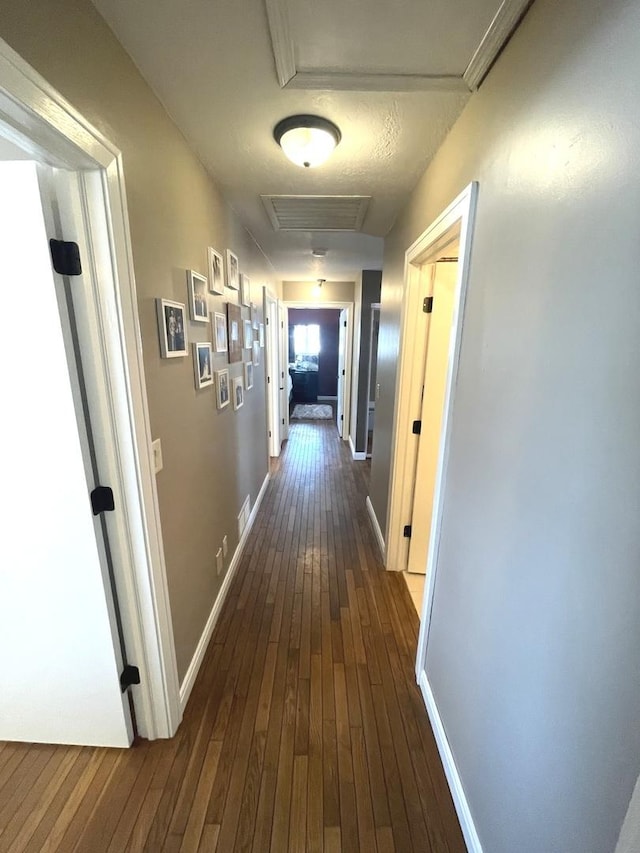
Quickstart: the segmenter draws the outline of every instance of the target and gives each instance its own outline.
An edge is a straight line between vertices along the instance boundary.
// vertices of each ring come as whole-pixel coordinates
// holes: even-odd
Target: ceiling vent
[[[371,196],[320,196],[298,195],[261,195],[268,216],[275,231],[359,231],[362,226]]]

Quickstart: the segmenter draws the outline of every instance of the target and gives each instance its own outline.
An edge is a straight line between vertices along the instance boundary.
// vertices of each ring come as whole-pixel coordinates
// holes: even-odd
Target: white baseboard
[[[350,435],[348,441],[352,456],[355,461],[362,461],[366,459],[366,452],[357,452],[351,436]]]
[[[219,591],[192,659],[180,688],[180,705],[183,712],[186,706],[222,608],[235,573],[239,565],[243,550],[253,525],[261,502],[267,487],[271,474],[267,473],[255,502],[241,538],[237,546]]]
[[[385,542],[372,504],[369,496],[366,497],[366,505],[375,535],[384,561],[386,549]]]
[[[437,706],[426,675],[423,669],[419,679],[419,684],[425,703],[439,752],[441,758],[464,838],[469,853],[483,853],[483,851],[464,790]]]

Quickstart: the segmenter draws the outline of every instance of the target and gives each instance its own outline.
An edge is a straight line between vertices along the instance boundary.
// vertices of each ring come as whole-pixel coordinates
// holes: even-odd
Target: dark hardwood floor
[[[418,620],[401,575],[384,572],[365,510],[367,464],[353,462],[333,423],[294,422],[283,454],[273,467],[272,478],[178,732],[171,741],[142,742],[129,751],[0,743],[0,852],[99,853],[103,851],[305,852],[462,853],[465,848],[414,673]]]

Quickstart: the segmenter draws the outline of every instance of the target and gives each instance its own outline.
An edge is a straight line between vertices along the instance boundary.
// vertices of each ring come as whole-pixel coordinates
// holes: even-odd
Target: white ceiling
[[[493,55],[515,24],[514,7],[521,15],[527,0],[397,0],[324,0],[320,15],[318,0],[94,0],[95,4],[282,278],[296,280],[320,277],[345,280],[361,269],[382,267],[382,241],[437,148],[463,108],[470,93],[463,76],[482,40]],[[259,196],[273,194],[372,195],[361,233],[309,233],[274,231]],[[281,118],[297,113],[319,114],[333,121],[342,130],[342,140],[331,159],[321,168],[304,170],[288,162],[273,139],[271,130]],[[318,261],[310,256],[312,247],[328,249],[326,259]]]

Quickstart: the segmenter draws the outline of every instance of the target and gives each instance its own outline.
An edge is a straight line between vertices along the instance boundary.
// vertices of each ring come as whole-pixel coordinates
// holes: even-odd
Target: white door
[[[280,354],[279,367],[279,377],[280,409],[279,413],[280,443],[288,439],[289,425],[289,400],[288,383],[289,343],[288,310],[279,300],[278,304],[279,326],[279,350]]]
[[[449,357],[449,349],[455,306],[455,296],[458,266],[458,262],[444,262],[436,265],[433,293],[433,309],[430,317],[421,414],[421,427],[418,450],[407,571],[425,574],[430,533],[434,492],[439,452]]]
[[[101,517],[92,515],[86,458],[81,437],[85,424],[75,405],[55,287],[35,163],[0,163],[0,228],[7,251],[0,252],[0,277],[4,290],[0,369],[4,416],[0,428],[3,443],[0,587],[0,647],[3,651],[0,673],[0,739],[124,747],[132,742],[133,731],[127,695],[121,692],[119,680],[122,663],[106,564]]]
[[[347,342],[347,309],[340,310],[339,327],[338,369],[336,420],[339,433],[344,439],[345,421],[345,401]]]
[[[279,364],[278,308],[277,299],[265,293],[265,335],[268,426],[269,456],[274,457],[279,456],[281,449],[280,387]]]

